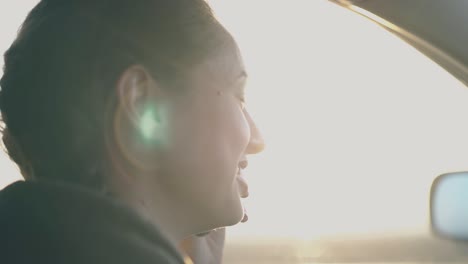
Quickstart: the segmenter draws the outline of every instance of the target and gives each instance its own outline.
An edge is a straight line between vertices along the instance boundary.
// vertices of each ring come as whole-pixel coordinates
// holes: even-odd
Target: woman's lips
[[[243,176],[242,170],[240,169],[238,174],[237,175],[237,181],[239,185],[239,193],[241,198],[247,198],[249,195],[249,189],[248,184]]]
[[[248,184],[245,179],[243,174],[243,170],[240,166],[238,172],[238,173],[236,178],[238,183],[239,190],[239,194],[241,198],[247,198],[249,195],[249,189]],[[248,221],[248,216],[246,210],[244,206],[244,213],[241,223],[244,223]]]

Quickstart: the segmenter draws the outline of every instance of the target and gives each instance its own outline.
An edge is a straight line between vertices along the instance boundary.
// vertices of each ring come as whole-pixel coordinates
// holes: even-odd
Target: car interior
[[[232,264],[269,263],[273,264],[340,263],[466,263],[468,259],[468,100],[468,0],[250,0],[220,1],[208,0],[217,17],[232,34],[240,46],[249,76],[246,93],[248,107],[268,143],[265,152],[253,158],[246,172],[251,191],[245,205],[249,213],[249,222],[229,227],[223,263]],[[5,52],[26,14],[38,0],[0,1],[0,49]],[[2,151],[0,155],[0,189],[21,178],[18,169]]]

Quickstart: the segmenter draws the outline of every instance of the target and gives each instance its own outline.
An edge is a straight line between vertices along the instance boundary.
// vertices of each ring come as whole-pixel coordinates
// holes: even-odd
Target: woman
[[[194,251],[189,254],[205,263],[220,260],[224,235],[223,230],[205,234],[211,230],[247,220],[240,199],[248,196],[248,189],[241,172],[247,165],[247,155],[260,152],[265,145],[244,104],[244,87],[247,76],[235,41],[213,16],[207,4],[201,0],[42,0],[28,15],[15,41],[5,54],[4,74],[1,80],[0,108],[5,125],[3,139],[9,155],[18,165],[26,181],[13,184],[0,192],[0,253],[3,263],[178,263],[183,261],[174,245],[188,238],[183,244]],[[197,239],[190,236],[201,232],[207,236]]]

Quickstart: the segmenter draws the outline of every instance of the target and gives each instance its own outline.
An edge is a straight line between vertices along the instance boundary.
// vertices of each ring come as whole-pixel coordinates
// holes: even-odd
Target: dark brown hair
[[[116,99],[114,87],[121,73],[130,66],[136,64],[144,65],[163,86],[173,89],[182,89],[186,72],[196,64],[207,58],[226,36],[226,32],[215,19],[208,5],[202,0],[42,0],[28,15],[19,32],[17,38],[5,54],[4,74],[1,80],[0,109],[4,123],[3,140],[9,155],[19,166],[25,178],[54,180],[72,182],[96,188],[102,185],[102,175],[106,160],[105,142],[106,130],[110,125],[109,116],[113,113]]]

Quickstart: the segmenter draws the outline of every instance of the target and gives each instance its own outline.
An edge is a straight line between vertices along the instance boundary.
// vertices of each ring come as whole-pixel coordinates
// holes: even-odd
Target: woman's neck
[[[184,212],[173,200],[166,196],[164,191],[159,189],[157,183],[149,184],[143,181],[137,181],[134,179],[145,179],[147,176],[127,176],[125,181],[119,181],[113,180],[112,184],[109,184],[109,191],[113,197],[135,211],[141,218],[155,226],[174,244],[176,245],[182,240],[192,234],[189,223],[187,225],[187,217]]]

